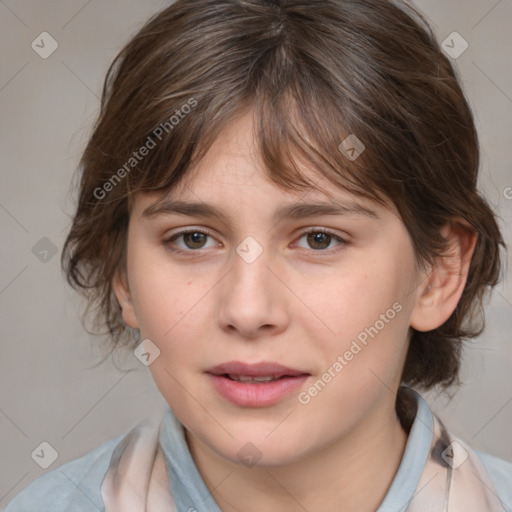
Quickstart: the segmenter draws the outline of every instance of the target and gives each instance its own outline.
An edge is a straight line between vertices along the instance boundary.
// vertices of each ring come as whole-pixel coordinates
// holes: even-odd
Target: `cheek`
[[[142,270],[133,275],[133,285],[135,298],[134,303],[142,338],[148,338],[156,344],[160,351],[160,355],[150,366],[150,370],[157,386],[168,402],[179,406],[187,401],[187,394],[183,392],[184,386],[188,393],[194,394],[197,385],[196,374],[189,369],[203,368],[204,364],[203,358],[207,353],[205,346],[211,333],[211,313],[208,298],[208,294],[215,282],[211,275],[204,279],[169,264],[161,259],[153,262],[148,259],[138,259],[137,268]]]
[[[389,261],[362,261],[351,266],[350,272],[333,270],[331,274],[323,277],[313,285],[297,285],[296,292],[306,307],[304,311],[306,318],[311,319],[309,323],[312,328],[322,329],[327,334],[328,338],[351,339],[355,337],[361,332],[379,322],[378,327],[382,324],[381,315],[394,318],[398,306],[393,307],[394,303],[399,303],[403,308],[406,297],[404,285],[408,278],[408,272],[406,268],[397,262]]]
[[[322,361],[321,373],[330,370],[330,374],[344,375],[343,379],[331,379],[338,382],[330,388],[336,394],[347,388],[347,382],[351,383],[349,388],[356,383],[364,387],[376,383],[379,377],[388,384],[399,374],[405,353],[409,323],[411,295],[408,291],[414,277],[413,266],[407,252],[403,258],[383,257],[365,261],[361,258],[351,268],[351,272],[344,272],[325,280],[325,286],[317,289],[304,287],[301,291],[309,307],[305,329],[309,332],[309,337],[316,340],[316,350]]]
[[[133,253],[131,262],[130,287],[133,291],[135,312],[140,325],[141,332],[143,336],[160,340],[165,343],[165,340],[171,338],[176,331],[183,330],[191,320],[197,321],[196,315],[202,311],[201,297],[205,295],[208,288],[208,283],[198,286],[197,277],[181,268],[170,265],[168,259],[158,251],[141,249]]]

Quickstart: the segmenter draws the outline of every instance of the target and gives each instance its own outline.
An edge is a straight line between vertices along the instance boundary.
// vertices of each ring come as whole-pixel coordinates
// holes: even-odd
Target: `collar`
[[[398,399],[401,420],[406,426],[411,424],[408,418],[413,419],[402,461],[384,500],[377,512],[460,512],[505,511],[504,507],[495,491],[489,475],[476,454],[467,444],[449,434],[440,420],[432,414],[428,406],[417,393],[406,388],[400,388]],[[160,413],[135,427],[121,440],[114,450],[107,473],[102,483],[101,492],[107,512],[149,512],[162,511],[221,512],[211,495],[194,462],[187,445],[184,428],[168,406]]]

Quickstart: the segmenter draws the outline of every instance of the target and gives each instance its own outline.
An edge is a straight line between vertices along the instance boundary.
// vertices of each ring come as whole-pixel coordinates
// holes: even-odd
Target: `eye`
[[[188,252],[200,249],[209,248],[206,244],[208,237],[213,237],[209,232],[196,229],[191,230],[182,231],[173,235],[172,237],[171,237],[163,242],[171,251],[182,252]],[[175,242],[180,239],[182,239],[184,245],[180,246]],[[178,248],[174,248],[171,246],[178,246]]]
[[[327,250],[333,241],[338,243],[337,247],[341,246],[346,245],[347,242],[339,236],[333,233],[323,229],[316,228],[303,233],[299,239],[306,238],[306,241],[310,248],[316,251],[328,252]],[[333,250],[339,250],[338,248]]]

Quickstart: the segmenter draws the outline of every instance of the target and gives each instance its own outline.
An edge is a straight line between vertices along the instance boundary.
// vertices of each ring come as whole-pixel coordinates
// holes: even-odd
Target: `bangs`
[[[258,83],[251,84],[257,90],[240,91],[238,98],[225,92],[219,97],[208,96],[196,99],[197,107],[173,128],[172,133],[163,139],[153,153],[127,177],[127,198],[131,208],[138,192],[160,192],[163,196],[179,185],[188,183],[195,175],[194,171],[224,129],[247,113],[251,113],[253,118],[254,140],[261,167],[272,182],[285,190],[311,191],[316,190],[329,195],[336,189],[346,191],[359,197],[376,201],[385,206],[388,198],[372,175],[371,152],[367,152],[366,144],[347,126],[354,124],[350,116],[344,113],[342,108],[333,108],[341,101],[324,84],[315,82],[312,76],[303,76],[295,70],[292,79],[283,84],[283,75],[268,67],[260,76],[266,77]],[[173,106],[171,110],[179,110],[180,106]]]

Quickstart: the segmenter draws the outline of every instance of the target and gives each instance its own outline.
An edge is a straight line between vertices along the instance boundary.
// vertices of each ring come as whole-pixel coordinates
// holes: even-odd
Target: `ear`
[[[140,328],[136,317],[133,303],[128,284],[126,273],[125,269],[118,269],[116,272],[112,281],[112,287],[122,310],[122,315],[126,324],[133,328]]]
[[[477,240],[477,233],[464,219],[454,218],[449,224],[443,227],[440,233],[448,242],[446,250],[435,262],[430,272],[419,288],[416,303],[411,315],[411,327],[419,331],[426,332],[437,328],[447,321],[455,309],[463,292],[467,279],[471,260]]]

